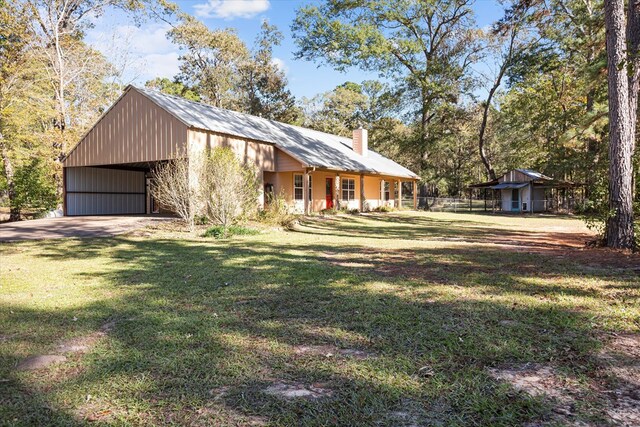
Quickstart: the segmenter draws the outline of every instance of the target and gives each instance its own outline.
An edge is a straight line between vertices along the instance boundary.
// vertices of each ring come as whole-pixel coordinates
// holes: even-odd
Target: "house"
[[[243,161],[256,166],[264,189],[258,202],[263,207],[268,194],[283,194],[293,209],[302,212],[318,211],[329,208],[369,210],[383,205],[401,206],[404,187],[412,190],[415,203],[417,175],[389,159],[369,149],[366,129],[354,129],[352,139],[222,109],[147,89],[128,86],[120,97],[82,138],[63,160],[64,215],[149,214],[160,211],[148,189],[155,165],[180,157],[191,157],[211,147],[230,147]]]
[[[555,189],[557,194],[557,190],[575,187],[576,185],[572,182],[556,180],[541,173],[533,170],[525,169],[515,169],[506,173],[497,179],[490,181],[471,185],[469,189],[484,189],[486,194],[486,190],[494,190],[499,191],[500,197],[500,209],[504,212],[542,212],[550,210],[551,201],[551,191]]]

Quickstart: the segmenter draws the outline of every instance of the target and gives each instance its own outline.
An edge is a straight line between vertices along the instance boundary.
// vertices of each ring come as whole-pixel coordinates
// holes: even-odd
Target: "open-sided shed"
[[[550,191],[575,187],[575,184],[571,182],[556,180],[541,173],[533,170],[525,169],[515,169],[506,173],[497,179],[481,183],[471,185],[469,189],[482,189],[486,192],[490,190],[498,193],[500,202],[499,209],[504,212],[512,212],[516,213],[523,212],[542,212],[550,210]]]

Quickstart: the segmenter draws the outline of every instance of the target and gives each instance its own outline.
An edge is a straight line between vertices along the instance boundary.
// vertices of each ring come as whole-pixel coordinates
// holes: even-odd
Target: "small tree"
[[[197,159],[190,159],[186,157],[172,160],[157,167],[153,172],[153,178],[151,182],[150,191],[152,195],[158,203],[172,211],[184,220],[190,230],[194,229],[194,219],[200,207],[200,195],[196,183],[192,182],[193,178],[190,179],[190,162],[191,164],[192,176],[197,173]]]
[[[14,188],[15,194],[10,203],[11,210],[19,214],[26,210],[28,210],[37,215],[55,208],[58,203],[58,198],[56,192],[56,186],[54,182],[51,178],[54,170],[43,159],[37,158],[33,158],[18,167],[15,172],[14,178]]]
[[[222,226],[225,234],[228,227],[243,217],[257,209],[257,200],[259,193],[259,185],[255,169],[241,163],[232,150],[228,148],[214,148],[204,161],[199,180],[200,189],[205,205],[207,218]]]

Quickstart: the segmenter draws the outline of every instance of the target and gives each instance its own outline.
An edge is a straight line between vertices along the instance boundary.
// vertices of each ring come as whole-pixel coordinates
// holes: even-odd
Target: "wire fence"
[[[520,201],[516,202],[506,201],[499,199],[490,199],[455,197],[417,197],[417,209],[439,212],[528,212],[532,209],[528,201]],[[535,212],[574,212],[580,199],[572,198],[566,198],[559,200],[552,198],[538,200],[533,200],[533,207]],[[402,205],[406,207],[416,208],[413,199],[403,198]]]

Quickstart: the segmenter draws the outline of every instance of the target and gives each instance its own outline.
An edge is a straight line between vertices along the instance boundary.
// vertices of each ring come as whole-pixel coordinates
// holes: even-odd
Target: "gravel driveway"
[[[128,232],[145,226],[154,222],[171,220],[173,218],[167,217],[135,216],[85,216],[83,217],[68,217],[48,218],[0,224],[0,241],[10,241],[35,240],[61,238],[78,238],[112,236]]]

